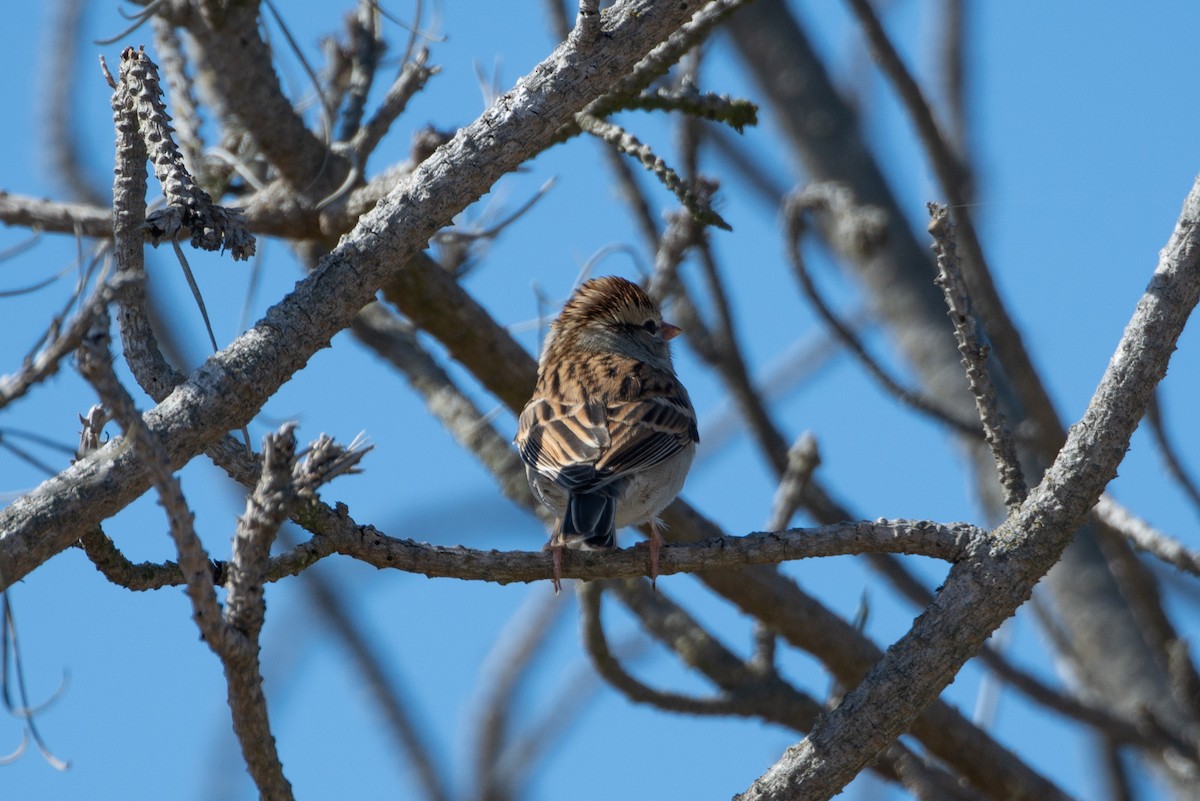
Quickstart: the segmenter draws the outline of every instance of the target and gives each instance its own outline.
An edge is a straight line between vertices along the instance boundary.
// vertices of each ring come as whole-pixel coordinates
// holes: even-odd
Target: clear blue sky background
[[[1200,163],[1200,109],[1194,60],[1200,5],[1173,1],[1143,6],[1071,2],[970,4],[970,122],[980,173],[978,219],[998,282],[1066,421],[1080,416],[1164,244]],[[135,595],[105,583],[78,551],[54,558],[11,591],[31,697],[44,700],[69,675],[65,691],[38,720],[47,743],[73,767],[58,774],[33,753],[0,770],[0,794],[9,799],[252,798],[229,727],[220,665],[199,639],[181,589]],[[275,397],[250,430],[255,440],[283,419],[299,419],[302,440],[326,431],[344,442],[364,430],[376,446],[362,476],[340,479],[322,494],[393,535],[446,544],[533,550],[545,540],[537,522],[505,503],[491,479],[436,426],[404,382],[343,334]],[[768,768],[798,735],[752,721],[696,720],[637,707],[589,679],[572,607],[556,624],[552,643],[518,701],[518,727],[527,726],[567,697],[586,700],[578,721],[557,737],[526,798],[728,798]],[[550,593],[548,584],[503,587],[382,572],[336,558],[317,568],[340,587],[410,701],[454,789],[468,789],[479,686],[490,676],[489,652],[516,614]],[[301,799],[418,797],[409,767],[397,759],[361,680],[313,610],[301,580],[271,586],[263,653],[271,710],[286,771]],[[821,443],[823,479],[862,516],[982,521],[964,465],[937,427],[901,412],[843,356],[838,356],[775,407],[789,437],[810,429]],[[564,299],[583,264],[608,245],[636,242],[592,142],[578,140],[548,152],[500,184],[464,216],[507,212],[555,176],[553,193],[493,245],[467,287],[534,350],[535,285],[550,298]],[[469,123],[483,109],[475,65],[508,88],[553,47],[540,1],[497,5],[442,3],[431,61],[442,68],[373,159],[374,168],[405,158],[411,132],[428,123],[451,128]],[[766,375],[785,353],[820,336],[790,280],[774,215],[717,161],[706,169],[724,179],[720,209],[735,231],[715,234],[755,374]],[[52,14],[33,3],[16,3],[0,36],[6,117],[0,132],[0,189],[62,198],[45,156],[41,99],[56,55],[50,50]],[[907,123],[876,76],[840,3],[796,3],[845,85],[861,88],[874,102],[866,123],[911,219],[921,225],[925,201],[939,197]],[[683,495],[734,534],[759,529],[768,512],[774,482],[741,431],[696,464]],[[1100,791],[1087,741],[1006,693],[988,726],[1040,770],[1083,798]],[[915,613],[851,559],[830,559],[785,568],[829,605],[851,618],[866,592],[872,610],[867,631],[884,646],[905,631]],[[1148,437],[1139,432],[1113,491],[1138,512],[1194,547],[1200,546],[1195,512],[1170,488]],[[81,45],[75,104],[92,173],[101,187],[110,182],[114,134],[97,54],[115,65],[121,47],[151,41],[144,29],[113,45]],[[0,433],[31,430],[73,447],[80,414],[95,400],[82,381],[67,372],[0,414]],[[201,458],[180,473],[212,555],[224,559],[241,501],[229,482]],[[69,293],[69,277],[36,294],[0,299],[0,373],[10,372]],[[1165,385],[1165,412],[1193,470],[1200,470],[1195,399],[1200,392],[1200,343],[1192,324]],[[235,336],[250,272],[247,265],[196,256],[191,258],[222,346]],[[131,559],[162,560],[174,556],[160,509],[148,496],[105,526]],[[751,644],[748,622],[687,577],[668,577],[659,584],[743,654]],[[933,3],[894,2],[886,21],[915,71],[930,78]],[[76,249],[68,237],[48,236],[35,248],[0,264],[0,291],[26,286],[67,267]],[[173,256],[153,254],[153,279],[167,294],[195,365],[208,347]],[[279,9],[310,57],[349,5],[282,1]],[[678,362],[700,412],[706,446],[729,406],[684,346]],[[254,319],[300,277],[284,246],[267,240]],[[1046,649],[1027,614],[1004,630],[1013,659],[1050,677]],[[704,88],[755,98],[719,36],[704,75]],[[665,653],[652,648],[635,665],[656,686],[708,691]],[[0,502],[7,502],[44,479],[37,469],[0,450]],[[781,661],[796,683],[823,697],[829,682],[808,657],[789,653]],[[633,133],[669,152],[670,128],[644,113],[626,118]],[[981,674],[969,666],[946,694],[969,714],[979,694]],[[111,36],[126,27],[110,4],[93,4],[88,39]],[[818,263],[819,279],[844,308],[856,307],[852,284]],[[744,134],[766,159],[779,158],[772,121]],[[639,267],[622,254],[606,256],[597,270],[635,276]],[[288,56],[281,69],[295,97],[305,93],[303,70]],[[0,753],[17,746],[21,726],[0,716]],[[1196,617],[1177,599],[1171,606],[1185,635],[1197,636]],[[635,628],[608,604],[616,640]],[[0,228],[0,249],[22,242],[26,232]],[[68,456],[26,445],[57,470]],[[869,779],[855,783],[847,798],[876,797]],[[792,164],[780,159],[770,165],[787,182],[798,180]],[[494,422],[508,436],[515,422],[504,412]],[[933,587],[943,567],[920,565]],[[886,338],[876,334],[871,346],[890,357]],[[671,205],[665,190],[652,187],[657,204]]]

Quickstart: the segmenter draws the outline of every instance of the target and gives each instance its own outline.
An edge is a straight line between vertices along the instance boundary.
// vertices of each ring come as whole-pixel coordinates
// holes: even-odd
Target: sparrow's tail
[[[561,538],[568,547],[582,547],[590,549],[610,549],[616,547],[615,533],[615,514],[616,500],[612,495],[602,492],[595,493],[570,493],[561,528]]]

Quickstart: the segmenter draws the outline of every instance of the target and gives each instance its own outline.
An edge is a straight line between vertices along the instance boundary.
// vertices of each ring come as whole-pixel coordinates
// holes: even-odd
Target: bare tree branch
[[[161,501],[168,515],[195,620],[205,640],[224,666],[233,725],[249,770],[264,800],[285,801],[292,798],[291,786],[284,776],[269,724],[258,659],[258,635],[262,621],[261,578],[270,542],[282,514],[283,504],[271,496],[290,481],[291,452],[285,448],[281,465],[274,446],[268,444],[268,457],[264,463],[264,493],[250,500],[251,512],[238,532],[242,547],[236,547],[228,587],[230,602],[223,617],[211,579],[210,561],[192,526],[193,517],[170,467],[166,450],[143,419],[113,371],[108,342],[108,318],[106,314],[95,324],[79,353],[80,371],[90,380],[132,440],[133,449],[152,472]],[[269,508],[275,523],[258,515],[259,511]]]
[[[767,720],[777,720],[780,711],[776,703],[763,704],[757,693],[749,693],[744,690],[710,698],[702,698],[651,688],[628,673],[610,649],[602,625],[600,611],[604,586],[595,582],[583,582],[578,587],[583,623],[583,640],[595,669],[609,684],[635,702],[648,704],[665,711],[695,715],[728,715],[757,716],[772,715]],[[809,716],[815,718],[816,702],[805,696],[802,700],[807,702]]]
[[[403,112],[411,98],[424,87],[429,78],[438,73],[440,68],[434,66],[426,66],[429,54],[427,49],[421,47],[413,61],[406,63],[374,115],[355,132],[349,143],[360,165],[366,162],[367,158],[375,149],[386,134],[392,124]]]
[[[777,674],[773,665],[755,658],[750,661],[742,660],[703,628],[693,617],[663,594],[639,581],[608,582],[609,589],[637,616],[643,627],[687,664],[702,673],[733,700],[741,699],[741,714],[750,713],[801,732],[810,728],[824,710],[812,697],[792,687]],[[957,786],[957,782],[931,763],[896,742],[883,753],[874,768],[883,777],[899,781],[921,798],[952,799],[973,797]]]
[[[802,743],[792,747],[776,765],[740,797],[746,799],[780,798],[802,790],[806,798],[832,797],[870,759],[910,725],[922,707],[931,702],[988,635],[1028,597],[1034,583],[1054,564],[1123,458],[1130,437],[1166,368],[1173,346],[1200,295],[1200,179],[1185,201],[1181,218],[1091,403],[1043,480],[1022,505],[994,534],[994,551],[955,565],[937,600],[832,713],[825,717]],[[870,716],[871,726],[861,723],[864,712]]]
[[[1120,532],[1136,547],[1177,568],[1193,575],[1200,575],[1200,553],[1187,548],[1180,542],[1153,528],[1150,524],[1134,515],[1127,509],[1119,504],[1107,494],[1101,496],[1092,512],[1107,525]]]
[[[966,524],[941,525],[924,521],[890,521],[880,520],[716,538],[700,542],[664,544],[660,557],[660,575],[687,573],[824,556],[877,552],[909,553],[955,562],[973,549],[986,533]],[[318,503],[296,511],[296,517],[322,533],[269,561],[263,578],[269,582],[297,573],[321,558],[337,553],[376,566],[437,577],[504,583],[542,581],[551,577],[550,555],[540,552],[480,550],[457,546],[441,546],[387,536],[371,526],[360,526]],[[641,545],[606,553],[572,552],[564,555],[562,577],[589,580],[649,576],[646,549]],[[87,547],[109,579],[135,590],[155,589],[184,582],[175,565],[131,565],[90,532]],[[218,561],[208,572],[218,584],[227,580],[229,568]]]
[[[934,238],[934,245],[939,273],[937,282],[943,290],[962,360],[985,433],[985,438],[992,451],[1007,507],[1011,513],[1016,511],[1029,494],[1013,439],[999,408],[996,389],[987,368],[987,351],[976,325],[959,265],[954,237],[955,231],[945,207],[929,204],[931,219],[929,229]]]
[[[586,104],[610,89],[656,46],[692,16],[691,7],[653,5],[631,15],[621,4],[603,12],[606,41],[620,41],[622,46],[586,49],[569,40],[516,86],[513,91],[421,164],[414,174],[374,208],[328,257],[259,323],[213,357],[147,416],[147,422],[164,443],[173,465],[180,465],[228,431],[242,427],[272,394],[366,304],[380,285],[413,269],[411,261],[432,235],[503,175],[558,139],[558,132]],[[0,511],[0,571],[6,584],[17,580],[148,487],[147,471],[129,452],[119,453],[103,449]],[[56,492],[66,482],[78,488],[67,497]]]

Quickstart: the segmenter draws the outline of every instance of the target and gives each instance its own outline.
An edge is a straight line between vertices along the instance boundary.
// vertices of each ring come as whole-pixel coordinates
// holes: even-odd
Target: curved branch
[[[601,604],[603,587],[593,581],[579,584],[579,595],[582,615],[583,639],[595,669],[609,684],[635,702],[648,704],[666,711],[695,715],[740,715],[749,717],[761,714],[761,705],[754,705],[752,698],[739,693],[703,698],[654,689],[629,674],[611,651],[601,621]],[[816,703],[807,698],[812,709],[818,708]]]

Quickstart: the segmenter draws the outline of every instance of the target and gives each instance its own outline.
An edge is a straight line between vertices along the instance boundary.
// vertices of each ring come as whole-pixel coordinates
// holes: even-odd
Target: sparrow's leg
[[[553,575],[552,579],[555,595],[559,594],[561,590],[562,556],[563,548],[562,544],[551,545],[553,568]]]
[[[656,588],[656,581],[659,565],[659,554],[663,539],[660,533],[657,520],[652,517],[650,521],[651,535],[649,542],[650,556],[650,579],[652,584],[652,588]]]
[[[552,579],[554,591],[556,595],[560,593],[561,589],[562,553],[564,546],[561,534],[560,521],[556,519],[554,527],[554,533],[546,547],[551,551],[552,555],[553,572]]]

